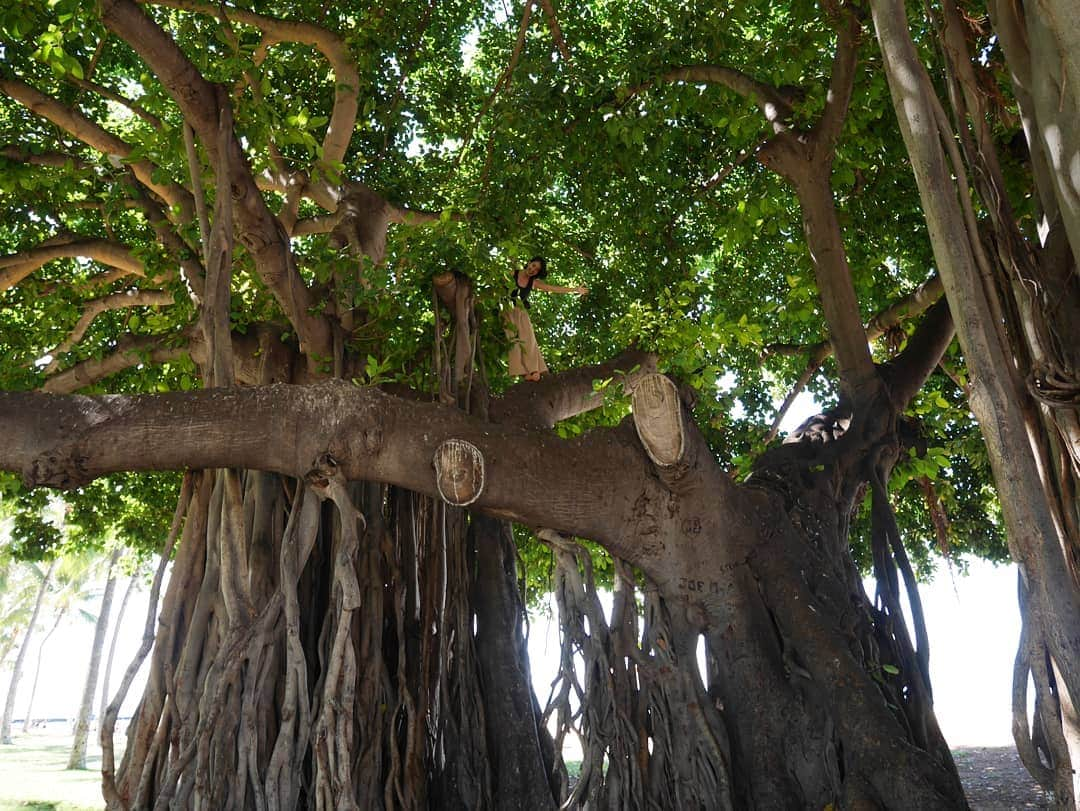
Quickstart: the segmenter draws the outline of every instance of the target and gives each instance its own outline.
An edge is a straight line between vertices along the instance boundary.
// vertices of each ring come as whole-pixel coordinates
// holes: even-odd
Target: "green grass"
[[[0,746],[0,811],[7,811],[32,809],[36,811],[99,811],[105,807],[100,788],[100,749],[92,744],[88,751],[87,770],[65,770],[72,740],[70,736],[42,732],[14,736],[14,745]]]

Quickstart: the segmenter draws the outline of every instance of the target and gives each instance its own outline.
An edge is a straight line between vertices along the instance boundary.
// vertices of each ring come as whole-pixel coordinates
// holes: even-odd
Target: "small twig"
[[[568,65],[572,63],[571,54],[560,27],[551,0],[539,0],[541,6],[545,14],[554,41],[562,57]]]
[[[507,66],[496,82],[492,91],[466,133],[456,162],[458,166],[467,151],[474,133],[480,122],[487,113],[495,99],[502,90],[509,87],[513,73],[523,49],[527,30],[531,17],[534,0],[527,0],[520,22],[516,41]]]
[[[761,141],[753,147],[741,150],[733,161],[716,173],[698,189],[698,193],[705,193],[713,189],[727,178],[736,168],[740,166],[757,153],[767,141]]]

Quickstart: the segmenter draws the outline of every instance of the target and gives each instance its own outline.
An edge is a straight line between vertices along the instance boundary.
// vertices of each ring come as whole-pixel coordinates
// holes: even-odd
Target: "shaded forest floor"
[[[973,811],[1010,811],[1014,809],[1036,809],[1047,808],[1049,804],[1047,796],[1023,767],[1015,748],[1009,747],[975,747],[956,749],[953,753],[963,785]]]

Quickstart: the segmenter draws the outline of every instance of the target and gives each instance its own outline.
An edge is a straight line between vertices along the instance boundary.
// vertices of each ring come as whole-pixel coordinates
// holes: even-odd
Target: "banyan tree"
[[[154,590],[172,572],[143,638],[149,677],[121,754],[113,743],[118,709],[140,662],[133,662],[102,723],[104,796],[109,808],[966,808],[966,800],[933,707],[929,641],[916,586],[933,549],[1003,557],[1003,536],[1022,573],[1014,732],[1026,765],[1062,808],[1075,804],[1073,764],[1080,755],[1076,348],[1080,309],[1075,259],[1075,52],[1067,2],[1045,16],[1031,4],[931,3],[917,14],[897,2],[749,3],[727,12],[693,4],[535,3],[205,3],[200,0],[36,0],[0,11],[0,185],[6,201],[0,231],[0,464],[21,555],[48,555],[50,534],[34,530],[43,487],[63,490],[74,524],[158,527],[162,494],[176,497]],[[532,315],[552,372],[536,383],[508,377],[503,317],[514,270],[540,251],[563,282],[589,283],[585,300],[536,303]],[[553,685],[533,685],[526,646],[528,605],[539,591],[552,594],[562,632],[561,668]],[[777,440],[783,415],[807,388],[821,411]],[[581,771],[570,781],[562,744],[574,732],[582,742]]]

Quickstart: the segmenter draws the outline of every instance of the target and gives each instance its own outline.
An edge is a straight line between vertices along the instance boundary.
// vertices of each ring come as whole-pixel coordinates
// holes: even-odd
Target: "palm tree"
[[[106,577],[106,584],[96,625],[90,662],[74,733],[75,737],[67,766],[68,769],[85,769],[87,746],[93,702],[96,692],[104,642],[108,625],[116,578],[115,574],[116,564],[122,553],[122,548],[117,546],[110,555]]]
[[[41,579],[31,615],[21,642],[18,654],[14,664],[2,719],[0,723],[0,744],[11,744],[11,725],[18,683],[41,606],[57,562],[54,557]],[[40,567],[34,565],[33,571],[40,573]]]
[[[30,702],[27,706],[23,727],[24,732],[28,731],[38,682],[45,645],[64,617],[69,616],[73,611],[87,621],[93,623],[98,619],[81,607],[91,598],[90,581],[95,571],[96,556],[83,552],[69,552],[59,559],[59,563],[53,575],[53,588],[47,596],[47,608],[55,615],[54,624],[39,646],[37,662],[31,692]]]
[[[110,678],[118,641],[122,628],[123,618],[131,595],[135,590],[140,573],[137,568],[131,575],[120,604],[114,625],[102,681],[101,699],[98,717],[100,722],[104,717],[109,703],[109,694]]]
[[[30,566],[17,561],[0,546],[0,672],[4,669],[8,657],[23,633],[30,616],[39,580],[33,574]],[[5,535],[7,530],[5,523],[0,523],[0,535]]]
[[[33,706],[39,680],[44,648],[49,639],[53,634],[67,612],[63,609],[56,613],[54,623],[48,632],[39,644],[38,649],[38,653],[31,690],[30,697],[25,710],[22,731],[24,734],[29,732],[32,719],[32,714]]]

